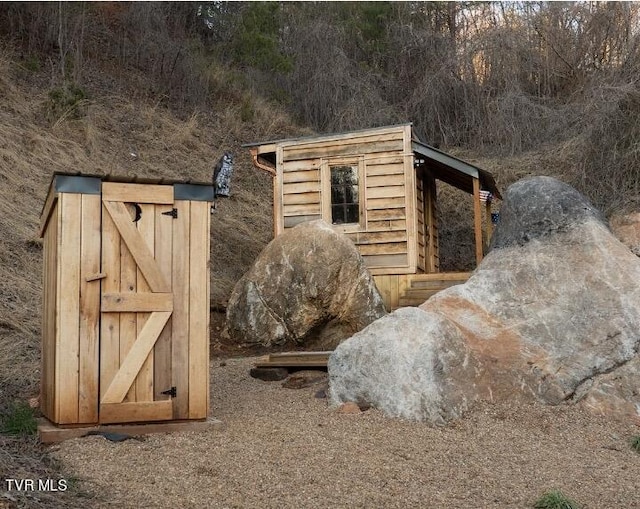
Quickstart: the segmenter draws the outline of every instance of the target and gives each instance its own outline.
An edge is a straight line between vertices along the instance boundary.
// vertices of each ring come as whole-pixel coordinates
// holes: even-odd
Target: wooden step
[[[425,281],[415,280],[410,282],[409,289],[426,289],[430,290],[432,289],[439,290],[464,283],[467,280],[433,281]]]
[[[288,352],[274,353],[258,358],[254,365],[259,368],[278,367],[327,367],[328,358],[333,351],[322,351],[318,352]]]
[[[399,299],[399,307],[412,306],[418,306],[426,301],[435,294],[439,292],[439,290],[407,290]]]
[[[399,300],[399,307],[417,307],[424,303],[426,299],[407,297],[401,297]]]
[[[463,283],[467,281],[471,274],[472,273],[467,272],[461,273],[443,273],[423,274],[411,275],[409,284],[410,288],[441,289]]]
[[[437,293],[443,289],[407,289],[401,296],[401,298],[422,299],[423,302]]]

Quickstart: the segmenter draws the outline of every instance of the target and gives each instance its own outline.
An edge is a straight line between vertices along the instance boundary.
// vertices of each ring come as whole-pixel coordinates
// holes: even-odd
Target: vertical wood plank
[[[189,306],[189,274],[190,262],[188,254],[188,247],[190,243],[190,201],[177,200],[174,204],[179,216],[173,221],[172,248],[172,262],[174,309],[172,316],[172,386],[176,386],[176,396],[173,400],[173,419],[187,419],[189,415]]]
[[[64,193],[59,195],[61,226],[58,242],[58,294],[59,310],[56,343],[56,387],[59,423],[69,424],[78,422],[79,342],[80,287],[81,207],[81,194]]]
[[[417,234],[418,240],[417,244],[418,254],[418,259],[417,268],[425,273],[427,269],[426,260],[426,254],[427,248],[425,214],[425,195],[424,182],[422,178],[416,178],[417,187],[416,191],[417,205],[417,213],[416,211],[418,231]]]
[[[412,140],[411,142],[412,130],[411,125],[406,125],[403,130],[403,144],[405,184],[405,202],[407,223],[408,251],[408,260],[409,270],[414,273],[417,271],[417,224],[416,213],[417,209],[416,190],[416,171],[413,165]]]
[[[79,423],[96,423],[98,419],[99,333],[100,298],[100,280],[86,281],[86,277],[100,272],[101,236],[101,199],[99,195],[90,195],[86,194],[81,196],[81,251],[80,274],[80,335],[79,358]]]
[[[331,173],[329,163],[326,159],[321,159],[320,162],[320,172],[319,170],[321,184],[320,213],[323,220],[329,224],[332,224],[331,190]],[[361,201],[363,198],[362,193],[361,196]]]
[[[118,370],[120,363],[120,313],[101,313],[100,326],[100,398],[102,398]],[[103,204],[102,215],[102,270],[106,275],[102,282],[102,293],[117,293],[121,291],[121,239],[115,224]]]
[[[152,349],[140,370],[135,382],[136,390],[136,401],[153,401],[153,351]],[[155,256],[155,204],[139,204],[142,213],[137,225],[140,234],[152,255]],[[151,289],[139,268],[137,274],[137,293],[151,292]],[[151,313],[137,313],[137,332],[138,335],[143,328]]]
[[[483,257],[483,246],[482,223],[482,214],[480,198],[480,186],[479,179],[475,178],[473,180],[473,191],[474,213],[474,225],[475,245],[476,261],[479,265]]]
[[[394,280],[394,298],[393,305],[394,309],[399,307],[399,301],[400,297],[404,295],[410,283],[409,278],[410,276],[405,274],[401,275],[397,275],[393,276]]]
[[[137,293],[137,266],[134,258],[124,241],[120,238],[120,280],[119,284],[121,293]],[[121,312],[119,315],[119,358],[118,367],[121,366],[134,343],[137,335],[137,316],[135,312]],[[132,402],[137,400],[135,384],[132,384],[124,400],[126,402]]]
[[[388,313],[391,311],[390,306],[390,299],[388,279],[386,275],[377,275],[373,276],[374,281],[376,286],[385,304],[385,307]]]
[[[283,146],[277,146],[276,151],[276,174],[274,178],[274,193],[273,197],[274,207],[274,238],[284,231],[283,200]]]
[[[172,251],[173,247],[172,230],[173,222],[177,220],[167,215],[162,214],[171,210],[174,206],[156,205],[155,216],[155,258],[165,279],[172,285]],[[172,387],[171,359],[171,319],[160,335],[155,345],[153,354],[154,364],[154,400],[160,400],[170,398],[160,393]]]
[[[209,332],[207,328],[209,309],[209,299],[207,294],[208,284],[209,247],[208,208],[208,203],[193,201],[191,205],[189,254],[190,262],[189,283],[189,419],[207,418],[208,390],[208,368],[209,364],[208,353]]]
[[[425,181],[425,199],[424,210],[426,227],[427,243],[426,262],[427,264],[426,273],[433,273],[438,271],[438,245],[436,203],[437,196],[436,181],[433,177],[428,177]]]
[[[43,294],[43,315],[41,340],[42,344],[42,355],[41,362],[42,366],[41,387],[41,412],[52,421],[57,422],[57,417],[55,413],[55,378],[56,316],[57,304],[56,300],[57,288],[57,242],[58,220],[58,207],[56,202],[51,211],[44,235]]]
[[[211,264],[211,251],[210,247],[211,241],[211,215],[203,212],[206,222],[206,257],[205,278],[207,283],[205,300],[206,302],[206,308],[205,312],[206,320],[205,328],[206,334],[204,358],[206,359],[206,363],[205,372],[206,376],[205,387],[205,418],[209,416],[210,404],[210,335],[211,325],[210,321],[211,315],[210,302],[211,298],[211,276],[210,272]]]
[[[492,213],[492,205],[491,201],[486,201],[485,212],[486,236],[486,248],[488,251],[493,232]]]

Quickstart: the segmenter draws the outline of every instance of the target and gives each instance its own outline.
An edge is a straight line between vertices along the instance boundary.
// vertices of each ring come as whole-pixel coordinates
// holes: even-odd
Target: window
[[[331,194],[331,219],[333,224],[344,224],[359,223],[360,219],[359,188],[359,169],[357,165],[337,165],[335,166],[330,166]]]

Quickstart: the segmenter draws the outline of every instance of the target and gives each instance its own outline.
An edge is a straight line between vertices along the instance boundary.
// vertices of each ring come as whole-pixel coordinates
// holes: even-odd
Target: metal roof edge
[[[212,182],[208,182],[194,181],[190,179],[179,179],[163,177],[155,177],[133,176],[110,174],[98,174],[78,172],[70,172],[56,171],[52,173],[52,183],[58,176],[71,177],[82,177],[97,178],[105,182],[116,182],[127,183],[150,184],[167,185],[182,184],[187,184],[201,186],[213,186]]]
[[[480,174],[480,169],[473,165],[435,148],[418,141],[412,140],[412,147],[413,151],[447,165],[474,178],[479,178]]]
[[[482,181],[485,186],[498,198],[502,198],[494,178],[490,172],[449,154],[414,139],[412,142],[412,150],[426,157],[446,165],[473,178],[477,178]]]

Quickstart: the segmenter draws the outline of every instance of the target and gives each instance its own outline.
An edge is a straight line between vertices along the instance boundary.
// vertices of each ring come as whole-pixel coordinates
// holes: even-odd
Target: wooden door
[[[102,186],[102,256],[101,271],[104,276],[101,289],[100,372],[100,392],[99,421],[103,423],[171,420],[174,416],[172,399],[179,389],[172,386],[172,343],[171,324],[174,307],[174,294],[172,286],[173,244],[173,232],[176,227],[173,186],[149,185],[104,182]]]

